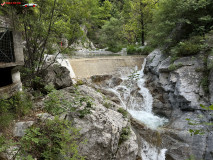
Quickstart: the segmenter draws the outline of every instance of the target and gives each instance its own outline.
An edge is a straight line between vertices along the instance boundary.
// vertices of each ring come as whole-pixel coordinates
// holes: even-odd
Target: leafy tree
[[[151,22],[152,18],[152,11],[156,6],[159,0],[135,0],[129,1],[131,0],[126,0],[124,6],[124,12],[123,10],[124,17],[129,19],[129,21],[126,25],[125,27],[127,31],[127,32],[131,31],[135,37],[136,42],[139,38],[141,40],[141,44],[144,45],[145,41],[145,36],[147,29],[147,25]],[[127,12],[130,11],[129,13]]]
[[[120,46],[124,42],[123,33],[122,19],[111,18],[110,21],[106,22],[106,23],[102,28],[101,33],[102,31],[101,38],[102,42],[108,46],[110,48],[116,48]]]
[[[164,49],[170,50],[174,46],[181,41],[195,35],[203,35],[208,32],[212,29],[213,21],[212,17],[213,17],[212,9],[213,9],[213,0],[196,0],[198,1],[190,0],[160,0],[157,9],[155,9],[154,13],[152,26],[154,26],[150,32],[151,41],[154,46],[164,46]]]

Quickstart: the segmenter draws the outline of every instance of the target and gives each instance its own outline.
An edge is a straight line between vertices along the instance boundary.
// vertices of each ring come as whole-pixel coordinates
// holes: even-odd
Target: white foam
[[[159,149],[151,145],[143,139],[142,140],[142,147],[141,154],[142,160],[164,160],[167,158],[165,157],[167,149]]]
[[[155,130],[159,127],[164,125],[167,121],[168,123],[168,120],[164,118],[161,118],[152,114],[152,113],[144,111],[140,111],[128,110],[128,111],[132,116],[134,118],[145,124],[146,126],[154,130]]]

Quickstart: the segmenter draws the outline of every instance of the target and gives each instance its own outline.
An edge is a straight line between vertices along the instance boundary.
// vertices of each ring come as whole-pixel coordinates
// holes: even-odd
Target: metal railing
[[[8,28],[0,27],[0,63],[2,62],[6,63],[15,62],[14,51],[13,36],[12,31]]]

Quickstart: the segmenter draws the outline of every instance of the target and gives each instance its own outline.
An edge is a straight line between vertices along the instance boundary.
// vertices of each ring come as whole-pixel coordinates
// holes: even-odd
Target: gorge
[[[100,67],[102,63],[105,71],[107,70],[106,63],[113,63],[117,58],[104,58],[79,59],[77,60],[85,63],[81,66],[83,67],[78,66],[78,71],[75,75],[82,74],[86,69],[82,66],[98,66],[99,70],[93,70],[90,68],[86,68],[92,72],[83,75],[91,75],[86,77],[88,85],[93,87],[114,102],[121,106],[130,113],[133,130],[137,136],[137,141],[139,149],[138,154],[142,159],[153,160],[157,159],[162,160],[166,159],[171,160],[187,159],[192,155],[200,159],[212,159],[212,155],[211,153],[212,147],[210,143],[212,141],[211,132],[208,132],[203,135],[197,135],[191,136],[188,129],[203,129],[207,126],[198,125],[192,126],[188,124],[187,118],[200,120],[198,117],[202,114],[211,119],[211,116],[207,116],[209,113],[199,108],[199,104],[203,104],[207,106],[210,104],[201,87],[198,87],[201,79],[201,75],[194,71],[197,66],[201,66],[199,59],[194,59],[191,57],[187,57],[174,63],[184,62],[183,66],[174,71],[169,71],[170,61],[159,50],[155,50],[142,62],[123,63],[122,57],[119,57],[113,70],[109,68],[110,72],[103,72]],[[75,63],[75,60],[70,60],[72,68],[81,63]],[[138,58],[134,57],[128,57],[128,61]],[[87,62],[92,64],[87,65]]]

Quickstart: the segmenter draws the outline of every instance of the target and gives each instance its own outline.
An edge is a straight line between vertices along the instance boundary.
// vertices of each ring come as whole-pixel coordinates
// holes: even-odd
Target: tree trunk
[[[144,3],[140,2],[140,6],[141,20],[140,19],[141,27],[141,43],[143,47],[145,44],[145,33],[144,28],[145,30],[144,23],[144,19],[142,10],[143,8],[143,4]]]
[[[144,22],[143,19],[141,23],[142,27],[141,37],[142,41],[142,46],[146,45],[145,44],[145,35],[144,26]]]

